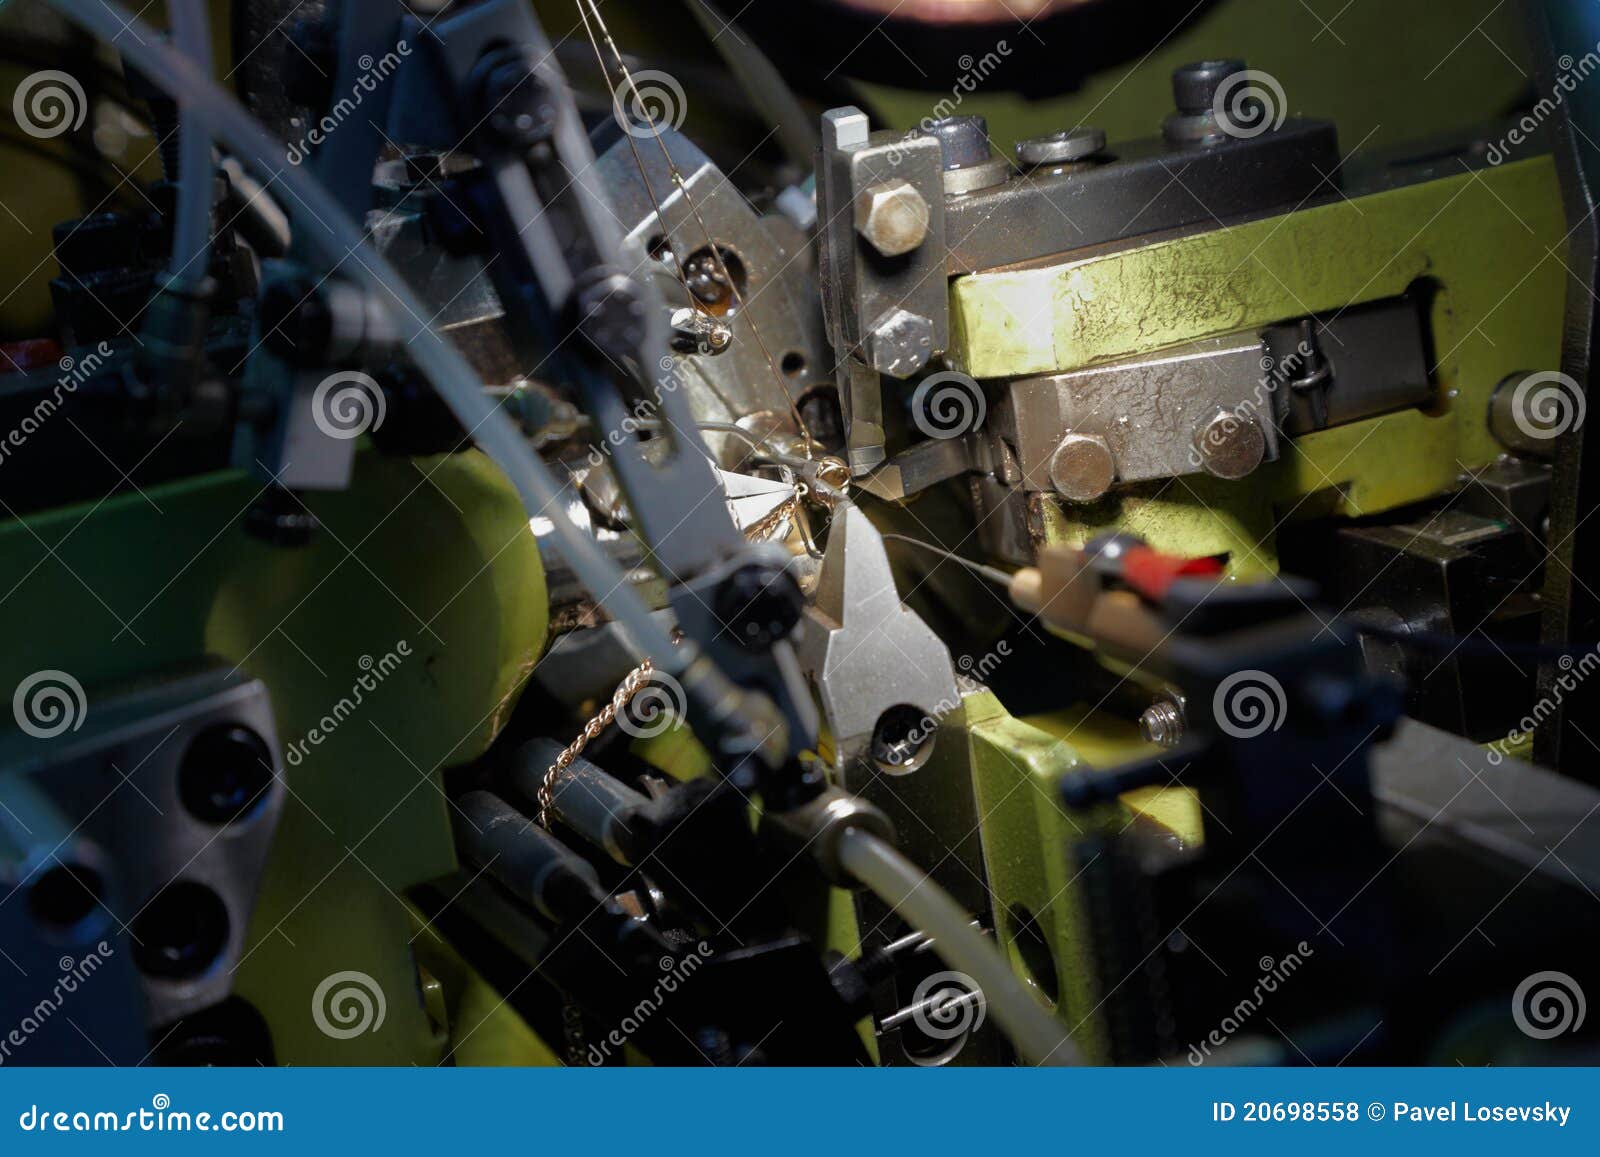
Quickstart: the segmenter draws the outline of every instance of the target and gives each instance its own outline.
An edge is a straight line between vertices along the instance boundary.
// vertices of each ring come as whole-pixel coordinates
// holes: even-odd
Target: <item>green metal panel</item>
[[[1284,519],[1317,515],[1365,516],[1449,491],[1463,472],[1491,462],[1501,451],[1486,428],[1487,401],[1498,382],[1515,372],[1555,367],[1559,356],[1565,230],[1553,163],[1541,157],[1231,226],[1036,268],[969,275],[951,284],[954,355],[975,377],[998,378],[1062,371],[1201,338],[1426,289],[1438,395],[1435,409],[1402,411],[1288,440],[1279,459],[1237,484],[1195,476],[1121,491],[1094,507],[1050,511],[1044,531],[1051,540],[1078,543],[1103,529],[1134,529],[1159,548],[1187,554],[1230,553],[1232,574],[1257,574],[1275,569],[1271,529]]]
[[[404,641],[410,652],[332,732],[286,772],[290,793],[264,877],[237,989],[267,1017],[280,1060],[295,1063],[403,1063],[431,1058],[439,1047],[422,1011],[404,889],[455,869],[454,850],[438,772],[478,756],[493,738],[547,640],[548,611],[543,571],[525,513],[514,491],[487,459],[474,452],[414,461],[362,453],[349,491],[307,496],[325,529],[304,549],[272,548],[243,534],[241,520],[261,483],[237,472],[191,479],[0,525],[0,594],[8,642],[0,654],[0,688],[46,666],[68,671],[86,687],[93,714],[95,689],[210,656],[265,680],[285,749],[306,736],[381,658]],[[345,969],[367,972],[386,992],[388,1011],[381,1030],[342,1041],[321,1034],[311,1016],[312,992],[327,975]]]

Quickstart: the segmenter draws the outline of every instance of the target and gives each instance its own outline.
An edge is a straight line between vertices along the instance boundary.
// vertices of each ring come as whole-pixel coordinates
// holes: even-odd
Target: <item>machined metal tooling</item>
[[[825,324],[839,365],[838,384],[846,431],[848,464],[855,474],[870,470],[885,458],[879,374],[905,379],[923,368],[949,343],[948,312],[943,264],[945,199],[943,151],[936,137],[869,131],[866,115],[857,108],[840,108],[825,113],[818,175],[819,267]]]

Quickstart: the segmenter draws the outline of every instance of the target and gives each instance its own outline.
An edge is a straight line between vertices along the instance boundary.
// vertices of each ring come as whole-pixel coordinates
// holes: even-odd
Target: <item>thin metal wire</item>
[[[704,235],[707,249],[730,292],[738,309],[745,309],[743,297],[722,256],[721,250],[688,190],[682,174],[667,148],[654,118],[640,95],[630,70],[594,0],[578,0],[580,16],[598,55],[599,50],[590,21],[591,14],[633,97],[633,106],[640,110],[661,152],[670,176]],[[819,446],[803,419],[797,403],[762,336],[753,315],[748,315],[750,330],[787,402],[798,429],[809,448]],[[613,94],[614,108],[620,108],[618,90],[602,58],[601,65],[602,74]],[[624,127],[647,190],[650,183],[630,133]],[[664,229],[667,224],[658,207],[657,213]]]

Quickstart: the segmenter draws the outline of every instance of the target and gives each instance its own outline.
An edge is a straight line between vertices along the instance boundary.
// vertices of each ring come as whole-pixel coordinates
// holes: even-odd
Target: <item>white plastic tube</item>
[[[1035,1065],[1082,1064],[1077,1048],[1063,1028],[1031,994],[1013,972],[998,947],[970,925],[970,916],[938,885],[884,841],[860,829],[852,827],[840,838],[839,855],[844,869],[893,908],[906,923],[933,938],[932,949],[951,967],[968,975],[982,993],[987,1006],[1027,1063]]]
[[[192,101],[180,101],[178,194],[175,214],[174,239],[168,274],[173,281],[200,282],[208,273],[214,179],[210,136]],[[207,78],[212,73],[208,20],[204,0],[168,0],[173,45]]]
[[[530,516],[548,518],[560,540],[564,557],[582,583],[627,632],[639,653],[651,656],[658,667],[675,673],[694,656],[690,648],[674,646],[624,576],[591,538],[571,522],[559,501],[560,488],[549,470],[485,392],[484,385],[460,352],[423,320],[432,314],[325,188],[307,171],[289,163],[283,147],[233,98],[181,54],[163,44],[156,33],[111,0],[47,0],[63,15],[108,41],[113,39],[149,78],[200,119],[213,135],[242,161],[289,195],[283,201],[298,218],[298,230],[340,273],[359,284],[384,305],[418,365],[467,432],[510,479]]]

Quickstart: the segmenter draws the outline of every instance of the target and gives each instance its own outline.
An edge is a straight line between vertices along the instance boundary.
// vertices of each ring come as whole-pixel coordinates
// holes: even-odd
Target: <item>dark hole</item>
[[[931,752],[938,723],[922,710],[910,705],[897,705],[886,710],[878,719],[871,741],[871,755],[878,768],[887,774],[903,774],[920,768]]]
[[[843,421],[837,388],[831,384],[818,384],[805,391],[797,401],[797,407],[809,433],[825,450],[836,452],[844,447]]]
[[[134,919],[131,930],[135,941],[134,954],[139,968],[148,975],[174,980],[194,978],[205,972],[219,956],[227,942],[230,924],[227,908],[215,892],[204,885],[190,881],[180,881],[163,888]]]
[[[1049,943],[1037,918],[1027,908],[1015,906],[1010,909],[1014,942],[1025,966],[1041,991],[1053,1005],[1057,1000],[1059,993],[1059,978]]]
[[[97,872],[81,864],[57,866],[43,873],[29,890],[28,899],[29,910],[35,920],[58,930],[73,929],[94,913],[103,895],[103,881]]]
[[[236,724],[218,724],[203,731],[190,743],[179,770],[178,787],[182,803],[189,812],[203,822],[221,825],[240,819],[255,810],[266,798],[272,780],[271,755],[264,740],[252,729]]]
[[[805,372],[808,363],[804,355],[797,351],[788,351],[783,356],[780,363],[781,370],[786,376],[795,377]]]

